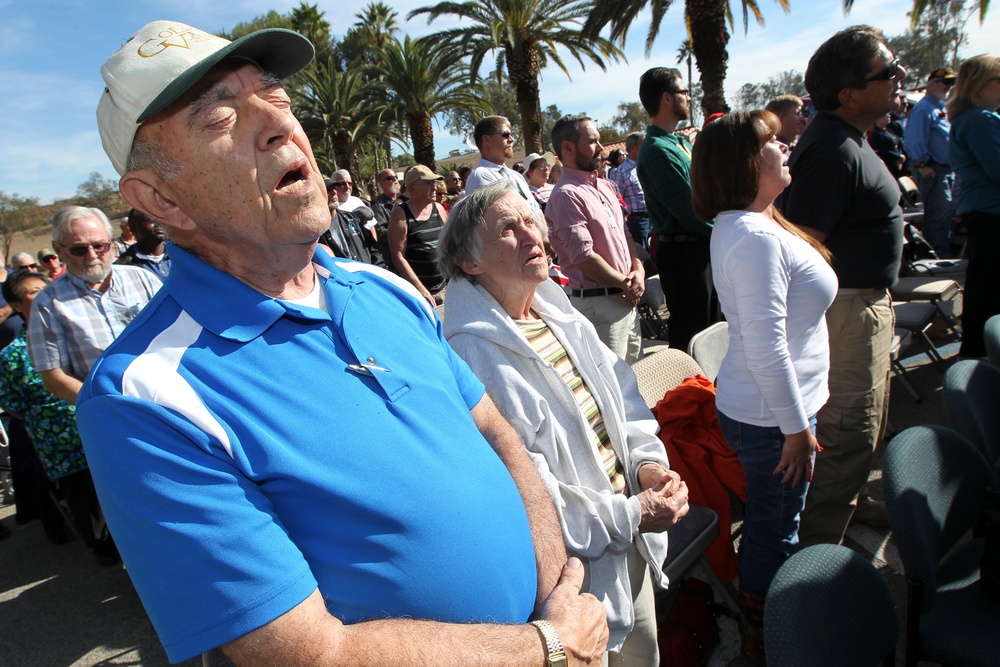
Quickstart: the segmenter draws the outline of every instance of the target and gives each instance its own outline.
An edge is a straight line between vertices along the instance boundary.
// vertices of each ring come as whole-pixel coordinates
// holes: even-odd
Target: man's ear
[[[464,260],[460,262],[460,266],[465,273],[469,275],[480,275],[485,271],[480,263],[473,260]]]
[[[663,111],[664,105],[668,105],[672,112],[674,107],[674,98],[673,94],[668,91],[664,91],[661,96],[661,112]]]
[[[856,89],[852,88],[843,88],[838,94],[838,99],[842,108],[853,108],[855,100],[855,93]]]
[[[195,222],[189,218],[173,199],[169,185],[161,176],[150,169],[144,168],[126,173],[120,180],[119,188],[121,194],[131,206],[151,217],[162,222],[167,226],[183,230],[193,230],[196,226]]]

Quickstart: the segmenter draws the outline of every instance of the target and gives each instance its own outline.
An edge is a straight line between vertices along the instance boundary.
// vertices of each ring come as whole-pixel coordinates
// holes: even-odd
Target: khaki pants
[[[840,290],[826,315],[831,345],[831,364],[829,381],[830,399],[817,415],[817,440],[824,449],[817,454],[814,476],[809,488],[799,530],[800,547],[821,543],[840,544],[856,506],[859,493],[867,481],[875,449],[884,432],[889,398],[890,357],[894,325],[890,299],[885,290],[848,290]]]
[[[606,653],[602,659],[602,667],[657,667],[659,663],[655,602],[653,587],[647,564],[633,543],[628,554],[628,570],[631,587],[634,616],[634,627],[625,640],[620,653]]]
[[[617,355],[631,364],[638,360],[641,346],[641,334],[637,309],[619,293],[605,296],[571,297],[571,304],[593,324],[601,341]]]

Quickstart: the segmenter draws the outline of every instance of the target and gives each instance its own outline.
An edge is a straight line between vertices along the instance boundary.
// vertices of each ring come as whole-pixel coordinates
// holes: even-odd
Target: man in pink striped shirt
[[[644,291],[644,271],[627,231],[621,206],[613,185],[597,176],[602,149],[599,132],[590,118],[582,115],[568,115],[557,121],[552,130],[552,145],[564,168],[546,207],[545,214],[551,230],[550,242],[570,283],[572,304],[593,323],[602,341],[617,354],[631,364],[639,358],[641,339],[636,306]]]

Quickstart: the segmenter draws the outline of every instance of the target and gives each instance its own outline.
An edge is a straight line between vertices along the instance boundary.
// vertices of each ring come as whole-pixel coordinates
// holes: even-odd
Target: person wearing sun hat
[[[66,268],[59,259],[58,255],[50,248],[44,248],[37,253],[39,264],[42,269],[52,281],[62,275],[66,272]]]
[[[437,260],[437,245],[439,236],[447,218],[447,212],[436,200],[436,190],[438,183],[443,183],[443,177],[424,165],[418,164],[406,170],[403,180],[404,193],[407,199],[392,209],[388,225],[389,248],[396,272],[415,287],[420,294],[432,305],[440,305],[443,301],[446,280],[439,270]]]
[[[308,65],[314,50],[304,36],[272,28],[229,42],[181,23],[160,21],[142,27],[101,70],[107,87],[97,110],[102,142],[121,177],[120,192],[131,205],[170,229],[171,270],[160,293],[97,362],[77,399],[77,421],[97,488],[128,572],[172,662],[181,662],[219,646],[235,664],[471,664],[483,661],[541,665],[560,645],[589,661],[601,655],[607,631],[599,602],[578,594],[585,574],[579,561],[567,562],[554,509],[523,446],[470,371],[446,345],[432,309],[409,284],[371,265],[332,257],[315,246],[331,222],[323,177],[280,80]],[[527,623],[538,605],[538,627]]]
[[[555,162],[556,158],[550,151],[543,154],[533,153],[526,156],[524,162],[526,170],[524,175],[527,181],[530,191],[543,212],[546,204],[554,186],[548,182],[551,169]]]

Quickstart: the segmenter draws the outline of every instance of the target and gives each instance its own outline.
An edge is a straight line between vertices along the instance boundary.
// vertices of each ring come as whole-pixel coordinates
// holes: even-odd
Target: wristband
[[[538,629],[541,634],[546,646],[548,667],[567,667],[567,656],[562,643],[557,633],[551,624],[545,620],[537,620],[530,623]]]

